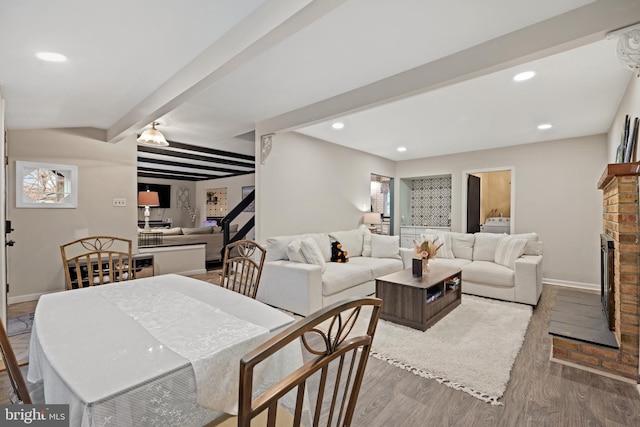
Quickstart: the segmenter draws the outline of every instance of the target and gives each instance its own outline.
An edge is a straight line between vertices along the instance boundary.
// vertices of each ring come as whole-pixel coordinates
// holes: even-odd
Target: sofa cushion
[[[476,283],[485,283],[497,286],[509,287],[513,287],[515,283],[515,277],[514,270],[492,262],[484,261],[474,261],[462,267],[462,275],[463,291],[464,289],[464,282],[468,281]]]
[[[372,252],[371,256],[377,258],[393,258],[400,259],[399,242],[399,236],[388,236],[384,235],[372,234]]]
[[[209,234],[213,233],[213,226],[205,226],[207,227],[189,228],[182,228],[182,232],[184,235],[203,234]]]
[[[326,268],[326,262],[320,248],[314,239],[310,237],[305,238],[301,239],[301,249],[305,259],[306,259],[307,263],[319,265],[321,267],[321,271],[324,272]]]
[[[512,236],[508,236],[499,241],[496,249],[494,261],[498,264],[514,269],[516,259],[523,255],[525,247],[527,243],[527,239],[517,238]]]
[[[453,232],[450,234],[452,245],[452,251],[455,258],[461,258],[469,260],[472,260],[473,254],[473,249],[475,237],[473,234],[469,234]]]
[[[446,259],[444,258],[436,258],[429,261],[430,265],[434,266],[453,267],[462,269],[462,267],[466,265],[471,263],[472,261],[467,259],[461,258]]]
[[[506,234],[486,233],[475,233],[475,240],[473,248],[473,261],[485,261],[494,262],[495,255],[497,244],[501,239],[505,238]]]
[[[302,251],[301,244],[301,238],[295,238],[288,244],[287,249],[287,255],[290,261],[295,262],[304,263],[308,263]]]
[[[361,257],[355,257],[349,259],[349,264],[350,264],[368,267],[371,273],[370,278],[372,280],[382,276],[402,270],[404,266],[402,260],[391,258],[383,258]]]
[[[330,263],[326,263],[326,269],[322,275],[322,292],[325,296],[334,294],[340,292],[371,280],[371,272],[370,268],[366,266],[349,263]]]
[[[341,243],[342,247],[342,250],[347,252],[349,257],[362,256],[363,246],[364,234],[361,230],[357,229],[346,231],[341,231],[333,232],[329,233],[329,237]]]
[[[180,227],[172,227],[174,228],[164,229],[153,229],[154,232],[162,232],[163,236],[182,235],[182,228]]]
[[[527,243],[524,250],[524,255],[542,255],[542,250],[538,235],[534,231],[530,233],[514,234],[513,237],[526,239]]]

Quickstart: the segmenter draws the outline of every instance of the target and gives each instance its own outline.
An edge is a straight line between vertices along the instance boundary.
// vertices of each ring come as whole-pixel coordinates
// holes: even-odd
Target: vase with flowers
[[[422,274],[425,275],[429,272],[429,260],[436,257],[437,251],[442,247],[443,243],[438,243],[438,236],[431,240],[426,239],[421,242],[413,241],[415,249],[415,258],[421,259],[422,263]]]

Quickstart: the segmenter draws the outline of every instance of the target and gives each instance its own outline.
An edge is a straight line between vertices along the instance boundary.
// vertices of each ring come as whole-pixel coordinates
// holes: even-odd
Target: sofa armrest
[[[515,301],[536,306],[542,291],[542,255],[524,255],[515,261]]]
[[[276,261],[265,262],[263,268],[256,299],[267,304],[301,315],[306,316],[323,307],[322,284],[322,274],[320,266],[313,264],[307,264],[280,260]]]
[[[411,248],[402,248],[401,246],[400,250],[400,254],[403,262],[404,268],[404,269],[411,268],[412,268],[412,259],[414,258],[415,250]]]

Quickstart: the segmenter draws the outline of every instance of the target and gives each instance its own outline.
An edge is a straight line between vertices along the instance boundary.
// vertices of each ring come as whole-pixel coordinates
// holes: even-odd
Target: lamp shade
[[[143,191],[138,193],[138,206],[142,207],[147,206],[160,206],[158,192],[147,191]]]
[[[166,140],[163,134],[155,128],[156,123],[154,121],[151,128],[144,131],[137,140],[137,142],[150,145],[161,146],[167,146],[170,144]]]
[[[369,212],[364,214],[364,218],[363,223],[366,224],[380,224],[381,222],[381,213]]]

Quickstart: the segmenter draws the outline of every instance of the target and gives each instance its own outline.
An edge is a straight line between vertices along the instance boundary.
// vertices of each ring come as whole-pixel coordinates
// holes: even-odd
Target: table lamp
[[[150,230],[149,221],[150,211],[149,207],[155,207],[159,206],[159,199],[158,192],[153,192],[148,190],[139,192],[138,197],[138,206],[146,208],[145,209],[144,213],[145,221],[144,231]]]
[[[370,227],[369,227],[372,232],[376,232],[377,230],[377,225],[382,223],[381,222],[381,214],[379,213],[372,212],[368,212],[364,214],[363,224],[370,224]]]

